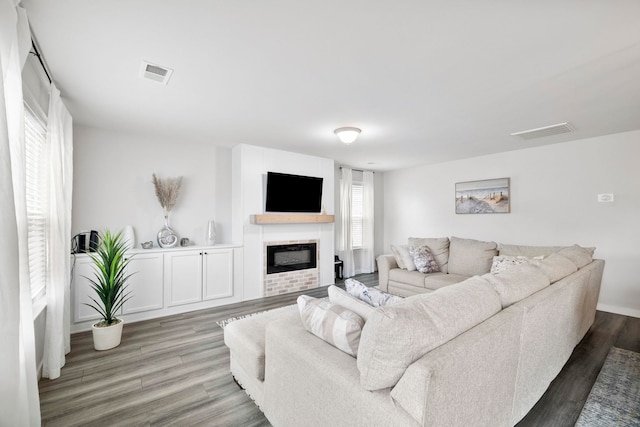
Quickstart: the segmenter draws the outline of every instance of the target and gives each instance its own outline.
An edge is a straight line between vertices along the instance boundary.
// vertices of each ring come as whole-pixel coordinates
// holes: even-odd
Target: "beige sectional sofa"
[[[511,246],[508,250],[524,252],[530,256],[547,255],[544,259],[513,266],[500,272],[476,275],[429,292],[424,286],[393,280],[390,268],[386,288],[392,291],[417,289],[412,295],[399,302],[375,309],[362,327],[356,359],[309,332],[303,324],[295,306],[230,323],[225,330],[225,342],[231,350],[231,372],[275,426],[512,426],[523,418],[549,386],[593,322],[605,261],[592,259],[592,251],[580,247],[550,248]],[[453,268],[457,269],[456,251],[462,247],[451,238]],[[466,259],[467,266],[486,265],[485,261]]]

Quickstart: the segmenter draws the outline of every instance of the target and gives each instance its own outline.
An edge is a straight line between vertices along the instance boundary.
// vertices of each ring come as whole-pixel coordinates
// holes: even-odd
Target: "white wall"
[[[640,130],[600,137],[390,172],[384,175],[384,250],[389,253],[389,245],[404,243],[409,236],[438,237],[451,235],[505,243],[539,245],[562,245],[577,244],[597,247],[595,256],[606,261],[598,309],[640,317],[640,287],[637,273],[640,262],[640,166]],[[511,177],[511,214],[455,215],[454,210],[454,184],[458,182],[501,177]],[[596,203],[598,193],[615,193],[615,203]]]
[[[319,278],[321,287],[334,283],[334,223],[316,224],[296,224],[256,225],[250,223],[250,216],[264,213],[265,204],[264,193],[266,175],[268,171],[322,177],[323,181],[323,192],[322,203],[327,214],[334,215],[334,161],[329,159],[242,144],[233,148],[233,232],[234,240],[243,244],[244,262],[244,300],[263,297],[263,266],[264,255],[263,242],[293,240],[319,240]]]
[[[193,244],[204,244],[207,220],[214,219],[217,226],[217,242],[231,244],[231,150],[202,142],[168,139],[76,126],[74,130],[74,177],[72,234],[82,230],[111,228],[117,231],[127,225],[132,225],[135,231],[137,244],[151,239],[157,247],[156,234],[164,224],[163,211],[156,197],[152,179],[153,173],[162,178],[173,176],[183,176],[183,186],[175,207],[170,216],[170,224],[180,237],[188,237]]]

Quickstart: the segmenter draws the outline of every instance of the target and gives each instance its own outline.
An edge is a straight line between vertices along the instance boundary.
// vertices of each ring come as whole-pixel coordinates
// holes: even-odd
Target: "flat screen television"
[[[266,201],[265,212],[272,212],[320,213],[322,204],[322,192],[323,178],[288,174],[273,172],[267,172],[266,195]]]

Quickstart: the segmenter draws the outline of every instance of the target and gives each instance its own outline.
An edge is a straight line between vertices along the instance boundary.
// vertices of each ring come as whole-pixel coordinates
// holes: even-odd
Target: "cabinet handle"
[[[198,254],[202,256],[204,254],[201,252]]]
[[[208,255],[208,253],[206,252],[204,252],[204,255]]]

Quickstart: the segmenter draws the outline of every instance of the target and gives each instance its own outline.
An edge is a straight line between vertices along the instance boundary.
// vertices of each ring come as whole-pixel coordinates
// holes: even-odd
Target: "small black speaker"
[[[94,230],[93,229],[90,233],[89,250],[91,252],[96,252],[98,248],[99,242],[98,232]]]

